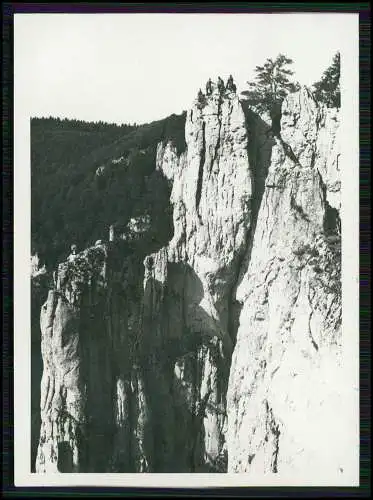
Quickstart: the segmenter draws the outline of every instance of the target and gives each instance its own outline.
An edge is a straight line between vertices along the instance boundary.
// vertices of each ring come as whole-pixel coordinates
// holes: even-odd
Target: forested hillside
[[[31,118],[31,145],[32,253],[38,252],[42,260],[52,266],[68,252],[71,243],[75,243],[81,248],[93,243],[97,239],[106,239],[111,224],[123,227],[131,217],[148,213],[161,219],[167,207],[164,201],[169,199],[167,182],[155,170],[156,146],[161,141],[173,140],[180,154],[185,148],[184,126],[185,122],[185,113],[143,125],[118,125],[102,123],[88,123],[83,121],[52,118]]]

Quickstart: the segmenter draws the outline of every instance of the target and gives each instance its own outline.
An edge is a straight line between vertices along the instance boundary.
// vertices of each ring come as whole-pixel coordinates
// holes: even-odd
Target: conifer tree
[[[290,80],[294,73],[289,67],[293,62],[293,60],[280,53],[274,60],[270,58],[266,60],[263,66],[256,66],[255,70],[256,74],[254,82],[247,82],[249,86],[249,90],[242,92],[248,102],[257,112],[261,113],[268,112],[271,117],[277,108],[277,111],[286,95],[299,89],[301,85]]]
[[[332,63],[324,72],[320,80],[313,85],[315,97],[319,102],[324,103],[329,107],[335,107],[339,108],[341,104],[340,89],[340,54],[338,51],[333,57]]]

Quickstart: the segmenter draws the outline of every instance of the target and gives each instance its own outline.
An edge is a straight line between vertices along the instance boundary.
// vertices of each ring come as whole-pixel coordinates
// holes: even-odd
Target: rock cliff
[[[173,230],[162,232],[162,242],[149,237],[149,229],[135,234],[132,225],[123,241],[104,242],[79,254],[76,260],[60,264],[41,314],[42,350],[44,366],[41,388],[41,427],[36,464],[36,472],[201,472],[304,473],[315,461],[320,468],[342,474],[345,464],[337,448],[339,427],[331,424],[342,395],[335,390],[341,355],[340,207],[338,112],[321,107],[304,87],[283,102],[280,135],[272,137],[267,124],[232,93],[221,97],[216,90],[204,102],[196,101],[187,114],[185,132],[187,150],[179,156],[172,143],[158,144],[155,172],[169,185]],[[328,439],[334,455],[329,453]]]
[[[341,309],[340,184],[338,166],[337,111],[320,107],[305,88],[299,93],[288,96],[282,107],[281,134],[274,147],[247,267],[237,287],[236,298],[242,305],[237,339],[231,366],[228,395],[228,469],[233,472],[249,472],[256,475],[269,472],[307,476],[309,470],[317,477],[335,478],[346,470],[348,459],[343,453],[343,417],[336,414],[344,402],[338,379],[343,380],[342,366]]]

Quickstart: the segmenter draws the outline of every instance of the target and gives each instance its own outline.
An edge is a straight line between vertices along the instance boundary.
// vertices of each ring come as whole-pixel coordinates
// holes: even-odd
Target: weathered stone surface
[[[162,323],[160,336],[176,347],[169,351],[168,369],[173,371],[174,405],[176,412],[173,418],[180,422],[180,411],[186,428],[184,443],[177,443],[179,457],[183,453],[181,470],[201,471],[224,471],[226,467],[225,435],[226,427],[226,388],[233,343],[230,313],[232,288],[237,278],[242,257],[245,253],[251,221],[253,186],[253,174],[249,158],[250,153],[245,113],[239,100],[234,94],[222,98],[215,92],[206,101],[205,106],[194,105],[187,115],[185,132],[187,147],[186,153],[178,157],[174,148],[169,144],[159,146],[157,154],[157,166],[172,183],[171,202],[173,206],[174,236],[163,253],[153,257],[154,275],[152,280],[159,283],[158,299],[162,305],[157,316]],[[154,305],[149,308],[155,313]]]
[[[39,437],[41,421],[40,416],[40,386],[43,370],[43,366],[41,350],[40,311],[42,306],[47,298],[49,289],[52,285],[52,276],[47,270],[45,265],[41,265],[39,256],[36,254],[31,257],[31,271],[30,275],[31,287],[31,471],[35,473],[35,466]]]
[[[77,254],[74,260],[61,263],[54,277],[54,288],[49,291],[48,299],[42,307],[40,325],[42,336],[43,375],[41,386],[41,426],[35,472],[150,472],[154,469],[152,423],[145,383],[144,366],[140,366],[143,299],[143,286],[141,278],[144,271],[143,261],[145,254],[137,238],[132,243],[121,241],[100,244]]]
[[[268,136],[269,126],[232,93],[220,97],[216,89],[202,105],[196,101],[187,114],[185,132],[187,150],[179,156],[171,143],[158,145],[156,160],[157,182],[167,182],[172,193],[157,217],[148,214],[129,223],[125,240],[119,237],[82,252],[73,263],[61,263],[41,314],[42,349],[44,368],[41,389],[41,428],[36,469],[40,472],[249,472],[254,478],[267,474],[307,476],[310,471],[337,478],[347,471],[341,437],[346,422],[335,413],[345,400],[338,381],[343,376],[341,356],[340,199],[338,111],[320,107],[306,88],[283,101],[280,137]],[[165,228],[168,201],[172,204],[173,232]]]
[[[230,373],[228,396],[228,471],[233,472],[248,472],[257,478],[269,473],[277,473],[284,476],[299,475],[308,479],[324,477],[333,480],[345,472],[348,461],[341,446],[344,422],[340,414],[344,394],[338,379],[343,380],[341,324],[340,238],[336,220],[334,225],[327,224],[331,204],[339,209],[339,190],[333,190],[338,152],[334,143],[336,127],[326,127],[325,122],[330,119],[329,113],[317,104],[306,88],[284,100],[281,126],[281,137],[273,148],[272,159],[259,212],[248,268],[237,289],[236,299],[243,304]]]
[[[41,383],[41,428],[36,466],[36,472],[79,472],[89,470],[91,458],[88,449],[87,433],[96,425],[99,412],[92,408],[100,408],[92,399],[92,383],[95,382],[96,396],[102,397],[101,390],[105,391],[107,379],[101,369],[105,364],[105,351],[100,350],[107,339],[97,336],[100,324],[104,323],[103,305],[106,295],[105,269],[106,257],[104,249],[96,247],[88,250],[77,256],[74,262],[67,262],[60,265],[55,280],[55,289],[49,291],[48,298],[41,311],[40,325],[42,336],[41,344],[43,361],[43,375]],[[110,405],[110,395],[108,399]]]

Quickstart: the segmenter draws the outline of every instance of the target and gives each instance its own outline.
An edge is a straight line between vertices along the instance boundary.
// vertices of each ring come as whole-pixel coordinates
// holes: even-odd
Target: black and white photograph
[[[266,14],[71,13],[59,14],[15,14],[14,26],[15,160],[15,342],[15,476],[19,485],[171,485],[276,486],[359,486],[359,464],[358,185],[358,16],[353,14],[310,13]]]

